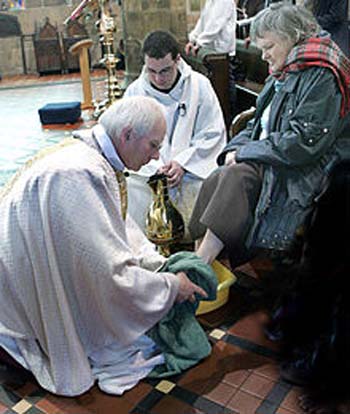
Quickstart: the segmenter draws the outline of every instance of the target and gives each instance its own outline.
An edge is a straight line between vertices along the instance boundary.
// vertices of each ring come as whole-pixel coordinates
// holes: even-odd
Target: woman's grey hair
[[[251,40],[255,42],[258,38],[262,38],[266,32],[272,32],[283,39],[290,40],[294,44],[301,42],[310,37],[317,35],[321,29],[312,13],[304,7],[289,4],[282,2],[272,4],[258,13],[252,23],[250,29],[250,34]]]
[[[126,127],[131,127],[136,134],[138,139],[146,135],[148,135],[157,123],[164,119],[164,111],[161,105],[153,98],[141,96],[135,97],[128,97],[121,99],[114,103],[103,113],[99,119],[99,122],[104,128],[109,137],[117,144],[122,130]]]

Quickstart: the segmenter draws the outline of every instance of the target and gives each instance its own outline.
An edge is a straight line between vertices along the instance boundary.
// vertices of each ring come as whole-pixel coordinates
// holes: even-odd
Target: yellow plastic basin
[[[199,315],[207,313],[217,309],[227,303],[229,295],[229,289],[232,284],[236,281],[236,277],[228,268],[218,261],[213,261],[212,267],[216,274],[218,279],[217,298],[213,301],[201,301],[195,315]]]

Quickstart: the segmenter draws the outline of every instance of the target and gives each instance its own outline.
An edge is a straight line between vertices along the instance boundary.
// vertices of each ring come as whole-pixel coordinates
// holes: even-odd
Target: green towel
[[[196,301],[193,303],[186,301],[180,304],[175,304],[165,317],[164,317],[146,334],[152,338],[161,350],[165,358],[165,364],[155,367],[149,375],[151,377],[160,378],[178,374],[184,370],[191,367],[210,354],[211,348],[207,336],[195,317],[195,313],[198,307],[199,303],[203,298],[196,294]],[[196,255],[190,252],[181,252],[175,254],[170,257],[160,270],[175,273],[184,271],[192,282],[200,286],[207,292],[208,296],[207,300],[216,300],[217,284],[218,284],[216,275],[211,266],[206,264]]]

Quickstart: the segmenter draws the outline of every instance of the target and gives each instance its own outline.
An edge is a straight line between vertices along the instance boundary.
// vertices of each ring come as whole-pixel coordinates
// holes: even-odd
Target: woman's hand
[[[175,301],[179,303],[181,303],[187,300],[188,300],[193,303],[195,300],[195,292],[204,298],[208,296],[206,292],[200,287],[192,282],[190,280],[184,272],[179,272],[176,274],[179,278],[180,280],[179,291],[178,289],[178,294]]]

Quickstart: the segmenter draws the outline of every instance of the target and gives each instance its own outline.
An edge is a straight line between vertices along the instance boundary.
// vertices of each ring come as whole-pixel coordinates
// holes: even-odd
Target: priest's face
[[[145,66],[148,76],[150,83],[158,89],[162,90],[166,90],[171,89],[175,82],[177,77],[178,65],[180,57],[179,54],[174,60],[170,52],[165,57],[158,59],[150,57],[147,55],[145,55]]]
[[[149,162],[153,159],[159,159],[159,153],[166,131],[166,123],[164,118],[162,116],[149,133],[140,137],[137,137],[135,132],[131,129],[125,134],[124,139],[122,138],[120,147],[118,145],[118,152],[127,168],[131,170],[138,171],[141,167]]]

